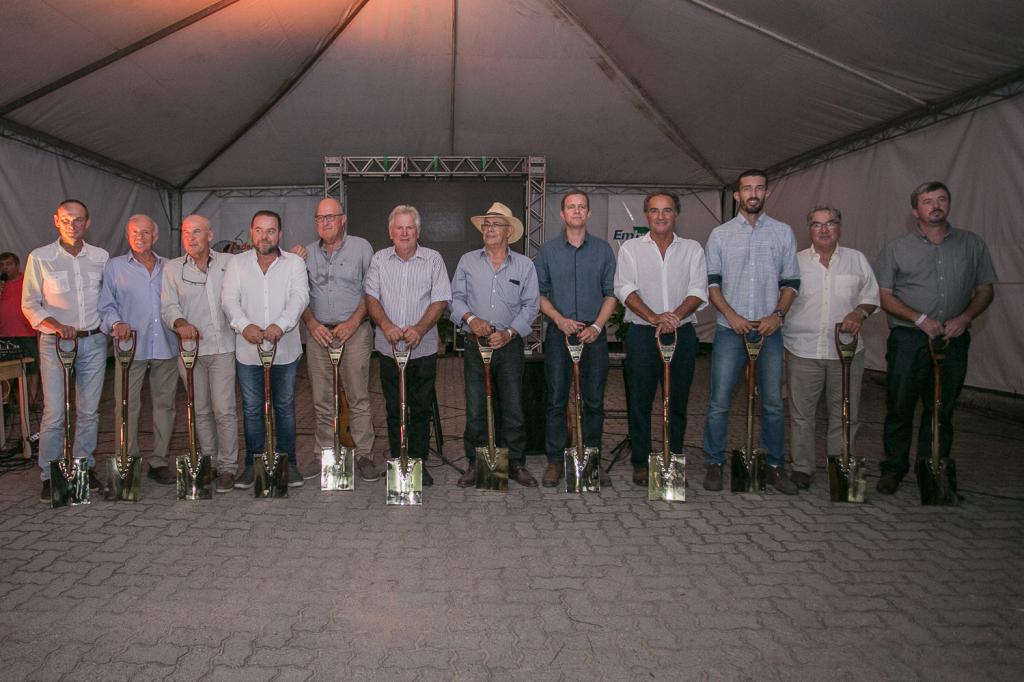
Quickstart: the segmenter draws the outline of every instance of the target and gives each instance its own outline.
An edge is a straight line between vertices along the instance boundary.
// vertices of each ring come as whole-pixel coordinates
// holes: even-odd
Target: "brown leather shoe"
[[[154,481],[160,485],[176,485],[176,474],[167,466],[163,466],[161,467],[150,467],[147,475],[149,479]]]
[[[649,483],[649,473],[647,467],[634,467],[632,475],[632,481],[636,486],[648,487]]]
[[[801,490],[805,490],[809,489],[811,481],[811,475],[797,471],[792,471],[790,474],[790,480]]]
[[[525,466],[512,463],[509,464],[509,479],[515,481],[519,484],[525,487],[537,487],[538,483],[534,477]]]
[[[458,478],[456,485],[461,488],[467,488],[475,485],[476,475],[475,461],[469,461],[468,463],[467,470]]]
[[[723,488],[723,471],[724,465],[720,464],[712,464],[706,466],[705,476],[703,482],[703,488],[708,491],[721,491]]]
[[[559,464],[553,463],[549,463],[546,468],[542,478],[542,483],[544,487],[556,487],[561,479],[563,473],[562,468]]]
[[[369,457],[363,456],[356,457],[356,469],[361,479],[365,482],[374,482],[380,479],[380,474],[377,468]]]
[[[231,491],[234,486],[235,476],[231,473],[220,473],[217,478],[215,489],[216,493],[226,493]]]
[[[788,495],[796,495],[798,491],[797,485],[790,478],[786,476],[782,466],[775,467],[768,466],[767,481],[778,492]]]

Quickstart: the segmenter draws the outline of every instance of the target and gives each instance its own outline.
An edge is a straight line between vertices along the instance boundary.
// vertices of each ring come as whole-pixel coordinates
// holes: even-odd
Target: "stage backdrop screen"
[[[391,246],[387,230],[388,215],[396,205],[403,204],[415,206],[421,215],[420,244],[441,252],[451,278],[462,254],[482,247],[482,236],[468,220],[471,216],[484,214],[495,200],[510,207],[514,216],[525,222],[524,210],[525,188],[523,179],[506,180],[490,178],[486,181],[474,179],[400,179],[354,179],[345,181],[348,233],[368,239],[375,251]],[[525,238],[511,246],[515,251],[523,252]]]

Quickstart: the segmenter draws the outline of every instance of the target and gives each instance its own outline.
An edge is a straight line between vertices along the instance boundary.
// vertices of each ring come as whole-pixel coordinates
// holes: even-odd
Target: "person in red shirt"
[[[38,405],[40,385],[38,370],[38,350],[36,332],[31,326],[21,310],[21,300],[24,277],[20,269],[20,258],[11,252],[5,252],[0,255],[0,339],[21,345],[24,357],[31,357],[34,361],[27,366],[29,401],[32,406]]]

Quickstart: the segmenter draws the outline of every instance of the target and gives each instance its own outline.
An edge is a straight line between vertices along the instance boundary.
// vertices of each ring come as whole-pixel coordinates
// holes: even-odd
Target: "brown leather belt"
[[[101,333],[99,328],[94,329],[85,331],[79,330],[76,335],[79,338],[89,337],[90,336]]]

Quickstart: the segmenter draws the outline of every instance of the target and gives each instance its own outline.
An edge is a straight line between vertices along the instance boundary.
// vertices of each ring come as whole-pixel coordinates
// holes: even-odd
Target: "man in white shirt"
[[[392,344],[403,342],[411,352],[405,371],[409,417],[408,426],[408,448],[410,457],[425,458],[429,445],[429,423],[432,416],[438,339],[436,324],[452,297],[451,286],[442,257],[437,251],[417,245],[420,232],[420,214],[414,206],[400,205],[394,208],[389,217],[389,235],[394,245],[374,253],[364,282],[367,311],[376,325],[375,346],[381,357],[380,378],[386,404],[389,446],[392,459],[400,456],[398,374]],[[423,466],[423,486],[433,485],[432,477]]]
[[[629,399],[629,431],[634,485],[648,486],[648,456],[651,451],[651,411],[656,389],[663,376],[663,365],[656,341],[657,334],[676,334],[676,349],[670,365],[670,452],[681,453],[687,421],[687,404],[699,344],[694,328],[697,311],[708,303],[707,268],[703,250],[699,243],[675,235],[675,225],[680,209],[678,195],[660,191],[648,195],[643,204],[649,230],[647,234],[624,242],[619,249],[615,279],[615,295],[626,307],[625,321],[629,323],[625,344],[627,353],[625,365]]]
[[[225,493],[232,489],[237,471],[238,443],[235,388],[235,336],[221,305],[222,288],[227,265],[233,256],[228,253],[213,253],[209,247],[214,235],[209,219],[194,213],[186,217],[181,226],[182,244],[185,255],[167,262],[164,268],[161,295],[161,316],[165,325],[176,333],[183,342],[198,339],[198,355],[193,370],[193,379],[197,437],[203,453],[212,457],[217,471],[216,492]],[[184,382],[185,370],[179,359],[178,370]]]
[[[282,230],[281,217],[271,210],[256,211],[251,223],[252,250],[234,256],[228,263],[222,287],[222,304],[231,326],[237,333],[235,340],[236,372],[242,394],[246,451],[244,471],[234,484],[236,488],[246,489],[254,486],[253,456],[262,452],[278,452],[287,454],[289,487],[303,486],[303,479],[297,467],[295,448],[294,382],[302,348],[297,324],[309,301],[307,276],[303,260],[297,255],[282,251],[279,247]],[[264,340],[278,343],[271,371],[271,384],[277,444],[266,443],[263,409],[264,390],[263,369],[257,351],[258,344]]]
[[[790,309],[783,331],[788,379],[793,467],[790,477],[799,489],[808,489],[815,469],[815,415],[820,396],[825,391],[829,422],[827,441],[827,456],[839,456],[842,445],[842,369],[835,343],[835,324],[841,323],[841,330],[848,334],[859,334],[862,324],[879,305],[879,288],[870,264],[861,252],[839,246],[842,218],[840,210],[827,206],[816,206],[807,216],[811,246],[797,254],[800,271],[801,290]],[[850,373],[850,425],[851,455],[858,424],[857,418],[864,361],[864,346],[859,342]]]
[[[62,457],[64,429],[63,369],[56,355],[57,338],[78,340],[78,350],[74,368],[76,417],[73,457],[88,460],[90,489],[100,489],[100,484],[95,472],[94,452],[97,438],[98,408],[101,397],[107,357],[107,337],[100,332],[99,299],[103,269],[110,255],[104,249],[85,243],[84,237],[91,224],[87,207],[79,200],[67,199],[58,204],[53,221],[60,237],[53,243],[33,250],[27,258],[22,295],[22,310],[32,327],[41,333],[39,345],[40,370],[44,396],[44,407],[41,421],[38,460],[43,483],[40,500],[50,502],[50,463]]]

